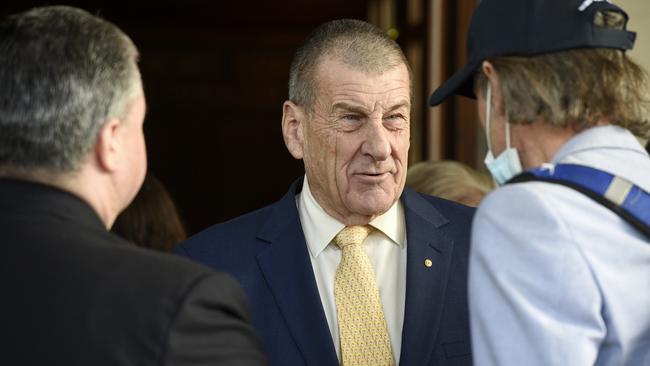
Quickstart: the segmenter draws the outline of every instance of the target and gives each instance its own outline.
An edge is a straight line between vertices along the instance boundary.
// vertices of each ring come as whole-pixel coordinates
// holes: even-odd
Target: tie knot
[[[338,233],[334,239],[335,244],[342,249],[348,245],[357,244],[361,244],[367,237],[373,229],[370,225],[365,225],[363,226],[350,226],[346,227]]]

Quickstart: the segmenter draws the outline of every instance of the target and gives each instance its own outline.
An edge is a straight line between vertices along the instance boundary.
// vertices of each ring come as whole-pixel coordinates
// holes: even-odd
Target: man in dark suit
[[[260,365],[265,363],[260,343],[248,321],[248,310],[244,294],[232,278],[177,257],[139,249],[107,231],[120,211],[129,203],[141,185],[146,169],[146,156],[142,127],[145,111],[145,103],[137,64],[137,51],[130,39],[115,26],[84,11],[69,7],[44,7],[8,17],[0,23],[0,232],[3,251],[0,281],[3,292],[0,320],[3,343],[0,365]]]
[[[284,103],[282,126],[285,143],[292,156],[303,160],[307,175],[293,183],[285,197],[273,205],[213,227],[191,238],[176,248],[177,252],[213,267],[233,274],[240,280],[252,304],[253,323],[260,332],[272,365],[443,365],[470,365],[471,358],[466,291],[468,238],[473,209],[444,200],[404,190],[409,142],[409,121],[411,101],[410,70],[398,45],[379,29],[367,23],[353,20],[339,20],[323,24],[312,33],[297,53],[292,64],[289,85],[289,100]]]

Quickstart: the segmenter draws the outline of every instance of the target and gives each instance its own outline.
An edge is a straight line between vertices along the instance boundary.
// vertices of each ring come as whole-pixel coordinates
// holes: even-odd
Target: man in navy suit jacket
[[[379,29],[367,23],[354,20],[338,20],[323,24],[312,33],[297,53],[292,64],[289,85],[289,100],[284,103],[282,126],[285,143],[292,156],[304,161],[306,175],[295,182],[281,200],[270,206],[208,229],[178,246],[176,252],[233,275],[241,282],[252,304],[253,323],[261,335],[272,365],[336,365],[342,357],[333,280],[342,252],[331,240],[346,226],[369,225],[375,229],[363,244],[374,270],[393,358],[400,365],[471,365],[466,286],[469,231],[474,210],[458,204],[404,190],[408,156],[411,96],[410,69],[398,45]]]

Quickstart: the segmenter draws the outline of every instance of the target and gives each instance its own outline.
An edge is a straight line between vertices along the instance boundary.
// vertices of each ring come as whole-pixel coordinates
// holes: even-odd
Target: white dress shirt
[[[374,269],[394,356],[397,364],[400,356],[402,331],[404,316],[406,281],[406,228],[404,210],[399,199],[387,212],[373,220],[370,225],[376,228],[364,242],[364,248],[369,257]],[[311,262],[323,307],[337,355],[340,361],[340,346],[334,287],[335,274],[341,258],[341,250],[331,241],[346,226],[328,215],[318,203],[312,194],[305,175],[302,191],[297,197],[297,202],[300,220],[310,254]]]
[[[480,205],[473,223],[469,278],[469,294],[474,364],[478,366],[521,366],[571,365],[628,366],[650,365],[650,241],[613,212],[590,198],[568,187],[544,182],[527,182],[503,186],[487,196]],[[575,136],[559,150],[551,163],[570,163],[590,166],[624,178],[650,192],[650,158],[631,133],[619,127],[604,126],[591,128]]]

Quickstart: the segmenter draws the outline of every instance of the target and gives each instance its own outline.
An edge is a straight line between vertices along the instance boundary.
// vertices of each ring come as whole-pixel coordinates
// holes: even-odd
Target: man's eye
[[[392,114],[385,117],[386,120],[403,120],[405,119],[403,115],[398,113],[394,114]]]
[[[384,124],[388,129],[393,130],[400,130],[404,128],[408,125],[408,121],[404,114],[398,113],[394,113],[384,117]]]
[[[356,121],[360,121],[362,117],[360,115],[352,114],[346,114],[348,115],[343,115],[342,118],[345,121],[351,121],[349,122]]]

